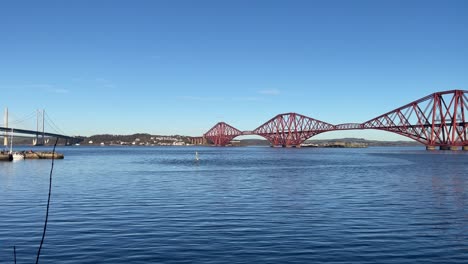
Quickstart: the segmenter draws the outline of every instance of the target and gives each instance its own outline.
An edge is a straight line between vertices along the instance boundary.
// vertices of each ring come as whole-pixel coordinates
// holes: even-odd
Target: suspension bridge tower
[[[36,146],[40,146],[44,145],[45,141],[45,135],[44,137],[45,131],[45,111],[44,109],[40,110],[38,109],[36,112],[36,117],[37,115],[36,122],[36,136],[34,140],[33,138],[33,145]]]

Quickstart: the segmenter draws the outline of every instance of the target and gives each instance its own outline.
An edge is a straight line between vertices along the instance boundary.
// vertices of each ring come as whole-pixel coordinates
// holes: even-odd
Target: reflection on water
[[[466,263],[468,258],[467,202],[468,152],[430,152],[417,148],[319,149],[166,147],[141,148],[121,147],[81,147],[61,149],[66,159],[56,161],[50,218],[41,263],[313,263]],[[31,262],[39,244],[46,206],[50,160],[29,160],[21,162],[0,162],[0,258],[2,262],[13,263],[12,247],[17,246],[18,264]],[[200,161],[195,161],[195,150],[199,153]]]

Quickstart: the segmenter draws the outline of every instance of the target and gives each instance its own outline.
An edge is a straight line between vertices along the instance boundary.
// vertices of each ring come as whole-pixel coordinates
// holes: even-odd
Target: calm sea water
[[[58,149],[67,156],[55,162],[50,219],[40,263],[468,263],[468,152],[428,152],[420,148],[316,149],[291,149],[260,147],[236,148],[169,147],[72,147]],[[50,160],[27,160],[19,162],[0,162],[0,263],[13,263],[13,245],[17,248],[17,263],[33,263],[41,237],[46,207]],[[200,161],[195,163],[195,151],[199,151]]]

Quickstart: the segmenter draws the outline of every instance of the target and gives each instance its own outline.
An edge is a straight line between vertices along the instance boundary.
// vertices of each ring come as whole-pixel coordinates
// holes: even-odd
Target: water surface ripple
[[[468,213],[466,209],[468,180],[468,152],[428,152],[420,148],[316,149],[288,149],[259,147],[241,148],[173,147],[76,147],[59,149],[67,158],[57,161],[55,166],[50,220],[40,263],[468,263]],[[14,163],[0,162],[0,263],[13,263],[13,246],[17,247],[17,263],[33,263],[41,235],[46,205],[50,160],[28,160]],[[199,151],[200,161],[194,161],[195,151]]]

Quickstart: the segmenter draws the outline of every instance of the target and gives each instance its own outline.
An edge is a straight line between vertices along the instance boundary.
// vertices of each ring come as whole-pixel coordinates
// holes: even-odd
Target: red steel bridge
[[[225,146],[237,136],[246,135],[258,135],[268,140],[272,146],[298,147],[306,140],[318,134],[331,131],[374,129],[392,132],[412,139],[425,145],[428,150],[437,148],[455,150],[461,148],[468,151],[468,125],[467,121],[468,109],[468,91],[460,90],[451,90],[434,93],[362,123],[351,123],[335,125],[296,113],[286,113],[277,115],[255,129],[251,131],[242,131],[224,122],[218,123],[204,134],[203,138],[217,146]]]

